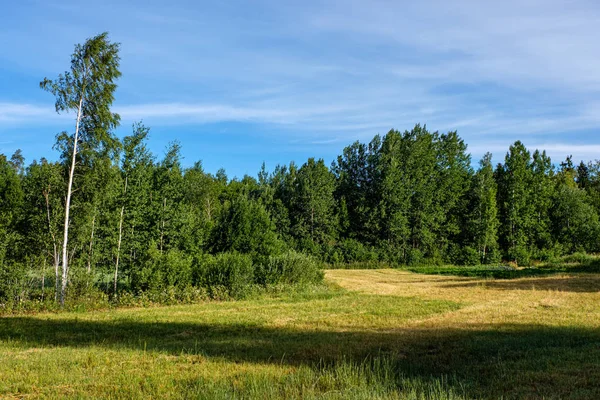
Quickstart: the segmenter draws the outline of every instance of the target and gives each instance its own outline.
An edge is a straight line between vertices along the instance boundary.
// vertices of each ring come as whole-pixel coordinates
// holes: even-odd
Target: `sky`
[[[121,137],[131,133],[133,123],[141,120],[151,128],[149,146],[159,159],[170,141],[181,142],[185,166],[200,160],[210,173],[223,166],[230,176],[256,175],[263,161],[270,171],[278,164],[303,163],[309,157],[324,158],[328,164],[348,145],[396,129],[403,131],[419,123],[436,132],[457,131],[467,144],[474,163],[488,150],[499,163],[512,142],[520,139],[530,149],[545,149],[556,164],[571,154],[575,161],[600,159],[600,3],[594,0],[421,1],[417,2],[365,0],[325,1],[303,0],[210,1],[106,0],[95,2],[44,0],[0,0],[0,152],[9,155],[20,148],[28,162],[41,157],[58,158],[52,148],[57,132],[74,130],[74,115],[56,115],[53,95],[38,89],[43,77],[54,79],[68,68],[75,44],[106,30],[112,41],[121,43],[121,73],[113,109],[121,115],[122,123],[115,133]]]

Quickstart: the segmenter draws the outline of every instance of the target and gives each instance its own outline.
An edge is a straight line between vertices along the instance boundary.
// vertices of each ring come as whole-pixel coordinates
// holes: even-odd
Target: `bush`
[[[350,263],[353,262],[361,262],[378,261],[378,253],[372,248],[367,247],[362,243],[356,240],[352,239],[345,239],[337,245],[345,261]]]
[[[462,265],[472,266],[480,264],[480,256],[479,252],[475,249],[469,246],[466,246],[461,249],[459,259],[457,264]]]
[[[75,289],[68,286],[65,304],[66,309],[83,312],[84,311],[90,311],[109,307],[110,304],[108,295],[99,289],[90,286],[85,292],[80,289]]]
[[[484,258],[483,263],[486,264],[497,264],[501,262],[501,253],[498,248],[490,248]]]
[[[166,252],[163,256],[161,262],[161,267],[164,278],[164,283],[168,286],[182,289],[192,284],[192,259],[181,251],[173,249]]]
[[[266,261],[270,255],[279,254],[285,246],[284,242],[279,238],[275,230],[275,226],[270,217],[269,213],[261,203],[250,199],[246,195],[241,195],[231,202],[227,202],[212,232],[210,240],[210,248],[213,253],[232,252],[237,252],[251,255],[254,263],[261,263]]]
[[[379,256],[379,260],[387,262],[391,264],[398,265],[403,265],[408,263],[408,252],[404,246],[397,246],[392,244],[387,241],[382,241],[379,245],[378,250]]]
[[[509,250],[508,256],[510,261],[515,261],[518,266],[531,266],[531,257],[530,253],[526,247],[522,246],[517,246]]]
[[[565,263],[578,263],[582,264],[587,262],[593,259],[593,257],[583,252],[577,252],[570,255],[562,257],[561,261]]]
[[[401,265],[384,261],[368,261],[366,262],[357,262],[347,263],[343,262],[329,263],[322,263],[321,266],[322,269],[346,269],[350,270],[359,269],[376,269],[397,268]]]
[[[192,258],[177,250],[173,249],[161,254],[154,243],[148,249],[142,262],[142,266],[131,271],[131,285],[133,290],[139,292],[149,290],[158,290],[173,286],[181,289],[192,284]]]
[[[0,258],[0,304],[9,303],[21,301],[22,294],[26,291],[26,277],[25,268],[23,264],[12,262],[4,262],[4,264]]]
[[[237,253],[222,253],[216,256],[203,258],[203,264],[200,268],[204,274],[201,280],[202,284],[207,288],[213,297],[224,289],[230,297],[237,298],[245,297],[252,289],[251,287],[254,281],[254,267],[251,256]],[[221,295],[216,297],[222,297]]]
[[[410,266],[417,266],[424,265],[426,264],[426,260],[421,250],[417,249],[410,249],[407,253],[407,264]]]
[[[194,256],[192,266],[192,285],[195,287],[207,287],[206,279],[210,265],[214,262],[214,256],[210,254],[206,253],[200,253],[200,252]]]
[[[547,263],[554,263],[558,261],[562,250],[560,246],[554,246],[550,248],[539,249],[534,252],[533,257],[537,260]]]
[[[294,284],[317,283],[323,281],[323,273],[318,264],[313,258],[304,254],[293,251],[288,252],[277,256],[271,256],[266,264],[259,267],[257,271],[257,282],[265,285],[282,284]]]

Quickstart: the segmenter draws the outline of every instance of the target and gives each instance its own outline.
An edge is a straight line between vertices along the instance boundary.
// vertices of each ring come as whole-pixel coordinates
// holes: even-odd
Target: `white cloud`
[[[44,123],[51,119],[55,119],[57,115],[52,108],[28,104],[0,102],[0,123]]]
[[[275,108],[267,104],[251,106],[241,106],[218,104],[155,103],[157,104],[123,105],[114,108],[124,120],[132,120],[147,119],[169,124],[176,123],[207,123],[233,121],[242,122],[246,121],[288,125],[305,122],[321,116],[327,116],[345,113],[351,111],[342,106],[325,106],[321,107],[287,108],[283,107]]]
[[[74,40],[93,28],[109,29],[113,38],[122,42],[123,72],[115,109],[127,121],[143,119],[151,125],[198,124],[230,121],[260,123],[293,140],[315,145],[365,139],[392,129],[409,129],[416,123],[426,123],[430,129],[457,130],[473,148],[502,148],[503,153],[511,142],[518,139],[548,145],[569,142],[565,135],[600,127],[600,58],[596,47],[600,31],[600,8],[594,1],[510,0],[499,2],[472,0],[411,2],[350,0],[344,1],[304,2],[297,6],[287,2],[255,2],[250,10],[238,4],[207,5],[200,9],[175,3],[166,7],[153,3],[143,10],[137,5],[114,2],[108,6],[87,5],[71,12],[85,14],[85,24],[67,13],[53,19],[51,28],[60,27],[57,40],[41,28],[34,39],[8,31],[5,55],[17,65],[34,65],[53,70],[58,62],[63,66]],[[52,106],[2,103],[0,107],[0,126],[56,119]],[[600,139],[579,133],[578,139],[593,144]],[[39,49],[31,51],[19,55],[19,49]],[[572,152],[591,155],[580,148]],[[557,153],[567,149],[555,147]]]
[[[522,84],[582,91],[600,90],[600,60],[597,56],[597,38],[599,34],[600,9],[592,3],[583,1],[559,1],[555,0],[487,2],[477,1],[428,1],[411,4],[375,0],[367,3],[360,0],[342,3],[331,12],[314,15],[313,26],[327,32],[343,32],[376,43],[386,42],[406,53],[418,53],[420,57],[406,57],[407,61],[390,68],[403,78],[450,80],[464,82],[487,80],[518,86]]]

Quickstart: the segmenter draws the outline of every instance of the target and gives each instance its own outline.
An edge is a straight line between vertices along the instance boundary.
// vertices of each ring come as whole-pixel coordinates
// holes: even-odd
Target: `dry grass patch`
[[[396,270],[338,270],[325,272],[328,280],[338,286],[243,301],[84,313],[46,314],[0,318],[0,397],[37,398],[254,398],[403,399],[448,398],[600,398],[600,296],[596,290],[599,275],[568,275],[519,279],[510,281],[415,274]]]

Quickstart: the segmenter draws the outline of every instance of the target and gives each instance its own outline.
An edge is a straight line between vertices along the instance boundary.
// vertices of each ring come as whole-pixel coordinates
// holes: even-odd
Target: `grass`
[[[582,253],[576,253],[571,255],[544,262],[537,262],[535,266],[516,268],[505,264],[491,265],[460,266],[454,265],[438,265],[428,264],[412,266],[390,264],[382,261],[324,264],[325,269],[342,269],[353,270],[393,268],[423,274],[445,275],[505,279],[511,279],[527,277],[547,276],[562,273],[600,273],[600,256]]]
[[[236,398],[277,399],[312,398],[343,399],[580,398],[600,398],[600,274],[573,272],[505,280],[462,276],[417,274],[409,271],[385,269],[381,270],[326,270],[327,287],[318,287],[286,294],[273,294],[250,300],[161,307],[120,309],[82,313],[53,313],[0,317],[0,398]]]
[[[571,255],[562,257],[555,260],[543,262],[538,262],[535,266],[517,268],[507,265],[488,265],[466,266],[444,265],[439,266],[435,265],[429,265],[405,267],[398,267],[401,269],[417,273],[426,274],[447,275],[469,277],[496,278],[497,279],[514,279],[518,278],[547,276],[559,274],[580,273],[600,273],[600,256],[581,253],[576,253]]]
[[[452,275],[455,276],[488,278],[505,279],[512,279],[528,277],[537,277],[554,275],[558,274],[581,273],[600,273],[600,263],[598,259],[592,263],[566,263],[558,262],[541,264],[535,267],[515,268],[509,266],[497,265],[463,266],[444,265],[440,266],[428,266],[406,267],[402,269],[412,272],[423,274]]]

